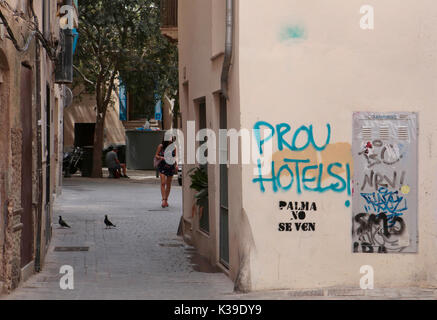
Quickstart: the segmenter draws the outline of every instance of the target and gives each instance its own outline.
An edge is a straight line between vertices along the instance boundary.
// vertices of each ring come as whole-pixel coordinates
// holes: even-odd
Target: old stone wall
[[[55,143],[60,139],[58,135],[63,130],[54,130],[62,125],[59,118],[50,117],[46,120],[45,106],[50,106],[49,115],[60,113],[54,108],[63,108],[62,86],[54,83],[54,62],[49,59],[44,48],[41,48],[40,64],[41,100],[38,105],[37,101],[36,46],[36,41],[33,37],[28,47],[22,52],[17,51],[11,40],[6,37],[7,33],[4,25],[0,25],[0,178],[0,292],[9,292],[18,286],[23,277],[23,267],[22,254],[22,248],[23,241],[31,241],[31,253],[29,266],[33,269],[32,264],[35,260],[37,247],[37,212],[39,206],[42,214],[40,247],[41,251],[41,262],[43,266],[45,253],[51,232],[45,232],[51,228],[51,216],[46,217],[44,207],[47,202],[51,211],[53,190],[56,190],[57,179],[51,179],[50,185],[46,186],[46,169],[45,158],[46,150],[50,150],[51,165],[56,167],[52,171],[57,172],[63,161],[56,161],[55,154]],[[32,194],[31,199],[32,209],[27,213],[22,209],[22,165],[23,161],[22,148],[23,131],[21,109],[24,90],[21,86],[22,82],[21,75],[23,65],[31,71],[31,109],[25,111],[31,113],[32,151],[32,160],[26,164],[32,166]],[[23,39],[27,39],[30,33],[28,25],[31,20],[30,14],[26,5],[27,1],[7,1],[8,4],[1,3],[0,8],[15,35],[20,45],[24,45]],[[59,33],[59,26],[57,22],[57,2],[53,1],[50,8],[51,36],[56,38]],[[40,124],[42,133],[41,144],[42,167],[38,168],[37,156],[38,152],[37,128]],[[29,220],[27,238],[23,233],[23,216],[26,214],[32,215]],[[42,4],[38,0],[34,8],[41,24],[43,19]],[[44,196],[49,186],[50,199],[39,201],[40,191]],[[41,106],[41,118],[37,126],[37,105]],[[46,121],[50,121],[51,131],[47,140]],[[50,91],[50,101],[46,101],[46,84]],[[38,173],[40,169],[43,174],[40,186],[38,182]],[[23,13],[15,16],[13,9]]]

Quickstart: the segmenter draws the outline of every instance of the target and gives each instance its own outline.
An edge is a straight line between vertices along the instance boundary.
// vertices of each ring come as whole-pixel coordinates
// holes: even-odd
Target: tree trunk
[[[103,146],[104,124],[104,115],[103,117],[97,116],[96,121],[94,137],[93,162],[92,171],[91,176],[94,178],[101,178],[102,176],[102,154]]]
[[[109,85],[107,89],[108,90],[104,90],[106,83],[103,78],[103,74],[101,73],[98,78],[99,78],[96,85],[96,121],[94,137],[93,162],[91,177],[96,178],[102,178],[102,155],[103,149],[104,127],[105,120],[106,114],[107,109],[114,86],[114,82],[116,74],[118,74],[114,70],[109,80]]]

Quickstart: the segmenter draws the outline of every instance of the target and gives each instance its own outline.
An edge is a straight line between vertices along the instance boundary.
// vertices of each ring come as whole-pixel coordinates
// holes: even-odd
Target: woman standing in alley
[[[166,154],[166,149],[173,144],[175,140],[174,138],[170,141],[163,140],[161,144],[158,147],[156,152],[155,157],[159,162],[158,166],[158,170],[160,175],[161,185],[161,189],[162,201],[161,206],[164,208],[169,206],[167,201],[170,193],[173,176],[177,172],[176,149],[174,149],[171,155]],[[173,164],[171,162],[174,160]]]

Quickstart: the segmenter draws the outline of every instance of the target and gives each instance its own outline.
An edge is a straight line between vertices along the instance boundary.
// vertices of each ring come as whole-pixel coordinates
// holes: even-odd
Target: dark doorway
[[[46,107],[45,105],[46,111],[45,115],[46,125],[46,200],[45,205],[46,217],[45,222],[46,220],[46,244],[47,246],[51,238],[51,214],[50,210],[51,194],[50,190],[51,184],[51,94],[50,87],[48,84],[46,87]]]
[[[74,134],[74,143],[75,147],[93,146],[94,144],[94,139],[95,123],[75,123]]]
[[[228,165],[220,161],[220,213],[219,224],[220,228],[219,233],[219,253],[220,263],[229,268],[229,239],[228,194]],[[220,129],[227,129],[227,104],[225,99],[222,95],[220,98]],[[227,135],[222,135],[224,136],[219,138],[223,141],[220,142],[220,153],[222,158],[227,160],[228,151],[227,148]]]
[[[32,70],[22,64],[21,71],[21,79],[20,84],[21,92],[20,99],[21,107],[22,143],[21,194],[21,208],[22,206],[21,222],[23,225],[21,243],[21,267],[25,266],[32,260],[33,242],[33,229],[32,206],[32,122]]]

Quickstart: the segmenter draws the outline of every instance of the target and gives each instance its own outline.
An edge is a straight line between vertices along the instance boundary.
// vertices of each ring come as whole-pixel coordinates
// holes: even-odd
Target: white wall
[[[242,127],[251,129],[256,121],[263,120],[275,125],[284,122],[291,125],[293,133],[300,125],[313,125],[316,138],[320,144],[326,135],[326,123],[331,124],[331,144],[344,143],[339,150],[330,152],[329,157],[344,163],[350,161],[350,146],[352,142],[352,114],[355,110],[380,112],[401,111],[417,112],[419,120],[418,161],[418,208],[419,246],[417,254],[372,254],[352,253],[351,247],[352,211],[344,203],[352,198],[345,192],[327,192],[322,194],[304,191],[298,196],[295,185],[288,191],[274,193],[268,184],[263,194],[258,185],[252,182],[254,165],[245,165],[243,169],[243,208],[248,217],[254,241],[250,256],[250,280],[252,289],[281,288],[306,288],[330,286],[358,286],[361,275],[359,270],[362,265],[370,265],[374,267],[376,287],[388,286],[437,284],[437,273],[434,268],[437,258],[436,242],[437,228],[435,210],[436,200],[437,142],[435,138],[437,133],[435,103],[437,99],[437,48],[436,19],[437,2],[430,0],[413,1],[409,0],[366,1],[348,0],[315,1],[281,0],[270,1],[252,0],[239,0],[239,46],[240,102]],[[278,223],[286,221],[278,208],[279,200],[294,201],[315,201],[319,209],[309,219],[317,224],[314,232],[278,232]],[[359,24],[361,16],[359,11],[362,4],[373,5],[375,12],[374,30],[362,30]],[[287,28],[295,33],[296,39],[284,39]],[[308,150],[306,156],[312,156]]]
[[[80,96],[75,98],[71,106],[67,107],[64,111],[64,149],[68,150],[68,149],[73,147],[74,143],[74,131],[75,123],[95,123],[96,119],[95,112],[95,95],[83,93]],[[105,147],[115,144],[125,144],[125,129],[122,122],[119,118],[119,104],[117,95],[113,92],[113,99],[114,103],[109,105],[106,113],[105,122],[104,143]]]
[[[185,141],[187,141],[187,121],[198,121],[198,101],[206,101],[206,127],[215,131],[218,138],[220,106],[219,93],[221,88],[220,81],[223,63],[225,27],[225,1],[217,0],[184,0],[182,5],[180,5],[178,18],[179,24],[178,42],[179,46],[179,62],[180,102],[182,117],[182,128],[185,134]],[[183,168],[184,173],[183,202],[185,225],[185,237],[193,243],[201,254],[207,257],[212,264],[219,264],[219,192],[220,188],[219,165],[209,164],[208,168],[209,196],[209,222],[210,230],[209,234],[199,231],[199,215],[192,216],[192,210],[194,202],[194,192],[189,188],[190,182],[188,172],[194,165],[185,164]],[[234,55],[234,62],[230,72],[229,79],[228,124],[229,128],[239,128],[240,124],[238,96],[238,48],[236,45]],[[236,219],[241,211],[241,179],[236,178],[241,175],[241,168],[236,166],[230,168],[229,175],[237,179],[229,188],[229,205],[230,211],[237,212]],[[234,279],[237,275],[239,262],[237,235],[240,231],[237,225],[232,223],[232,218],[230,218],[230,239],[231,239],[229,276]]]

